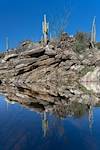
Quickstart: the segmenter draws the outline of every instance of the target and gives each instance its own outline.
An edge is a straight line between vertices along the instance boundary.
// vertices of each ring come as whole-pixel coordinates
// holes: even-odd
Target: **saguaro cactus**
[[[47,44],[48,38],[48,33],[49,27],[49,23],[47,23],[46,16],[45,14],[44,16],[44,20],[42,24],[43,30],[43,40],[45,44]]]
[[[91,35],[91,39],[92,47],[95,47],[96,39],[96,17],[94,17],[92,27]]]
[[[7,36],[6,39],[6,46],[5,44],[6,47],[7,52],[9,48],[9,40]]]

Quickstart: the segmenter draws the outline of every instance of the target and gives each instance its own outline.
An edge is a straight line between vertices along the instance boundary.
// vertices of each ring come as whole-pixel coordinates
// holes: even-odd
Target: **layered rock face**
[[[78,102],[86,104],[90,104],[92,102],[95,104],[99,102],[99,93],[95,90],[88,87],[86,90],[87,79],[89,83],[89,79],[93,76],[91,75],[87,78],[87,75],[90,71],[91,73],[97,69],[99,70],[100,63],[100,53],[97,49],[93,50],[87,49],[86,53],[80,54],[80,55],[74,52],[73,47],[75,42],[74,38],[67,37],[62,39],[58,42],[52,41],[46,47],[41,44],[27,44],[25,43],[20,47],[14,50],[4,53],[0,55],[0,92],[5,94],[8,99],[16,101],[20,103],[28,105],[37,104],[37,103],[46,107],[50,105],[66,105],[70,102]],[[95,73],[94,77],[99,82],[99,77]]]

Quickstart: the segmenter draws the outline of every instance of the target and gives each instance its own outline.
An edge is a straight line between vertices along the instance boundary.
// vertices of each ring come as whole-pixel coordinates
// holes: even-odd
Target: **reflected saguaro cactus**
[[[93,125],[93,108],[94,107],[90,106],[89,111],[89,128],[92,129]]]
[[[89,128],[92,129],[93,125],[93,121],[94,123],[93,118],[93,101],[91,95],[90,98],[90,105],[88,107],[88,112],[89,124]]]
[[[43,136],[46,137],[48,129],[48,125],[47,112],[44,111],[42,120],[42,124]]]

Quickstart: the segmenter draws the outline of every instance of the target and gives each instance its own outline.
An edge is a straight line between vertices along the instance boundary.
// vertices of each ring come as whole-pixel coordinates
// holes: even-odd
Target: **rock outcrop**
[[[86,53],[81,54],[77,54],[73,49],[74,44],[76,39],[70,37],[64,38],[63,36],[59,42],[55,43],[49,43],[46,47],[41,44],[32,44],[34,45],[28,43],[28,48],[25,44],[21,47],[11,51],[9,51],[0,55],[0,92],[5,94],[8,99],[16,101],[20,103],[28,105],[37,104],[37,103],[45,106],[52,105],[56,105],[61,104],[66,105],[70,102],[77,102],[86,104],[90,104],[92,101],[94,105],[99,102],[99,94],[97,91],[90,88],[86,88],[86,81],[92,73],[98,66],[98,70],[100,70],[100,53],[97,49],[91,50],[87,49]],[[100,80],[95,73],[95,77],[92,79],[96,78]],[[91,96],[92,98],[94,101],[91,100]],[[88,73],[91,72],[91,74]]]

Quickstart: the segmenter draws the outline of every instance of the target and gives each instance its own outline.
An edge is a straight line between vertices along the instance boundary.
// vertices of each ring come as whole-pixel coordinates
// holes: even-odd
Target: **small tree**
[[[65,32],[69,22],[69,18],[71,14],[71,11],[67,9],[65,9],[62,13],[61,11],[59,15],[58,13],[57,15],[52,17],[50,23],[50,33],[52,37],[52,38],[59,39],[62,33]]]

